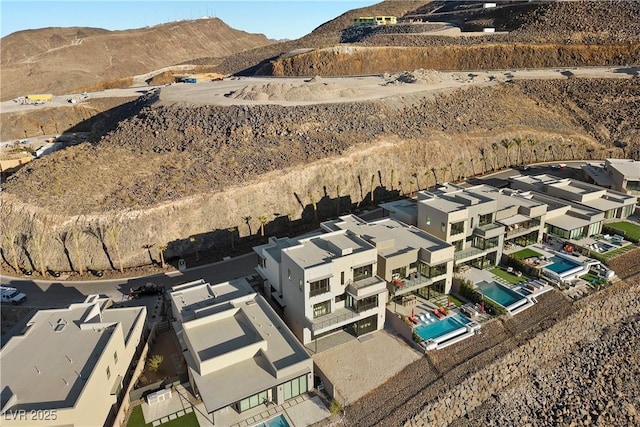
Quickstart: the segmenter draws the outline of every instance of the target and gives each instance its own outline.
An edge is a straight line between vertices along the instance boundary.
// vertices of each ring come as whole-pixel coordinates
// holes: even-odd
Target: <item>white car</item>
[[[20,292],[15,288],[10,287],[0,286],[0,297],[2,303],[11,303],[17,305],[23,303],[27,299],[26,295]]]

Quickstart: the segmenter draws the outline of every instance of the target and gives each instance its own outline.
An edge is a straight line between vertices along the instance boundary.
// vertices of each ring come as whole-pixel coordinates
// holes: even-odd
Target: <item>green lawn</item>
[[[621,222],[610,223],[606,224],[607,226],[624,231],[627,234],[625,235],[640,241],[640,226],[634,224],[626,221],[619,221]]]
[[[601,255],[605,257],[607,259],[613,258],[629,251],[636,249],[637,247],[638,246],[632,244],[613,250]]]
[[[537,257],[542,257],[542,254],[539,253],[531,249],[527,248],[524,249],[519,251],[512,254],[510,255],[513,257],[519,260],[523,260],[528,258]]]
[[[194,411],[183,416],[160,425],[162,427],[200,427],[196,416]]]
[[[601,284],[606,282],[606,280],[590,273],[587,274],[581,277],[584,280],[590,283]]]
[[[453,295],[449,294],[448,297],[452,305],[453,304],[458,307],[464,304],[463,303],[460,299],[459,299]]]
[[[194,411],[183,416],[165,423],[161,424],[162,427],[200,427],[196,416]],[[140,405],[134,407],[126,427],[151,427],[151,424],[147,424],[144,419],[141,407]]]
[[[527,281],[527,279],[524,275],[520,277],[518,277],[513,274],[507,272],[500,267],[495,267],[490,270],[493,274],[515,285]]]
[[[138,405],[133,408],[131,415],[127,424],[127,427],[146,427],[147,425],[145,422],[143,415],[142,410],[140,405]]]

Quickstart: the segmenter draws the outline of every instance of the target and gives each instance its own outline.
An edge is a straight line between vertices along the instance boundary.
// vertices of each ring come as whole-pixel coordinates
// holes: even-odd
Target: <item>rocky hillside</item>
[[[348,74],[406,70],[418,67],[441,69],[478,69],[486,67],[514,67],[513,56],[520,58],[518,64],[527,67],[623,64],[631,64],[640,62],[638,47],[640,41],[640,1],[614,1],[528,2],[524,1],[502,2],[496,9],[482,9],[482,2],[437,2],[385,1],[370,7],[350,11],[316,29],[307,36],[295,41],[254,49],[224,60],[218,67],[224,73],[265,74],[277,73],[287,66],[279,64],[278,57],[283,54],[290,61],[298,64],[287,68],[288,75],[312,75],[309,66],[318,74],[327,75],[333,72]],[[325,49],[343,44],[360,46],[412,47],[448,46],[459,60],[449,58],[446,48],[432,56],[430,61],[422,61],[420,65],[401,68],[395,61],[396,57],[403,57],[402,51],[393,52],[391,48],[388,56],[369,51],[363,58],[354,58],[352,62],[360,62],[359,66],[337,70],[330,55],[318,54],[317,62],[311,65],[307,53],[292,57],[288,52],[298,49]],[[471,37],[449,37],[423,32],[439,28],[438,23],[452,23],[465,31],[481,31],[485,26],[510,33]],[[354,17],[372,15],[393,15],[398,17],[400,24],[394,26],[369,28],[350,28]],[[592,48],[597,50],[597,54],[588,53]],[[466,60],[467,50],[471,58]]]
[[[433,185],[435,176],[444,181],[474,175],[505,164],[505,149],[491,150],[491,144],[505,138],[524,138],[521,153],[526,161],[578,157],[599,157],[623,153],[611,143],[603,147],[596,138],[604,130],[585,126],[590,114],[596,114],[589,99],[609,99],[601,107],[622,112],[634,108],[625,95],[638,90],[638,79],[604,80],[595,83],[574,79],[570,83],[551,82],[539,83],[550,95],[534,95],[533,82],[517,82],[473,88],[431,98],[393,98],[375,101],[299,106],[183,106],[152,102],[97,144],[82,144],[53,154],[25,166],[2,186],[7,222],[12,222],[28,242],[36,229],[46,228],[49,237],[48,265],[64,270],[71,269],[55,235],[77,228],[114,227],[121,231],[123,264],[138,265],[149,261],[144,245],[169,243],[168,255],[177,255],[194,250],[184,236],[197,235],[200,249],[229,244],[228,228],[236,228],[240,237],[254,234],[262,217],[271,233],[282,231],[283,219],[310,221],[364,203]],[[99,239],[86,239],[85,250],[94,266],[110,267]],[[612,137],[620,132],[617,113],[611,112],[603,125]],[[564,91],[570,91],[574,100],[567,109]],[[634,129],[635,123],[627,117],[625,128]]]
[[[200,57],[225,57],[245,50],[273,43],[263,35],[248,33],[231,28],[218,18],[183,21],[126,31],[109,31],[101,29],[76,27],[72,28],[49,28],[16,32],[1,39],[2,49],[0,56],[3,76],[0,88],[3,100],[36,92],[60,94],[99,82],[137,75]]]

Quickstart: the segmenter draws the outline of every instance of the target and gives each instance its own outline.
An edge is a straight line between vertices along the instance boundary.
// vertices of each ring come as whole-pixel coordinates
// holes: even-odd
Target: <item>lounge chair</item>
[[[426,313],[425,315],[430,322],[434,322],[438,320],[429,313]]]
[[[438,308],[434,309],[433,311],[436,316],[436,317],[440,318],[440,319],[444,317],[444,315],[440,312]]]
[[[430,321],[426,316],[425,314],[422,314],[418,316],[421,321],[426,324],[430,323]]]

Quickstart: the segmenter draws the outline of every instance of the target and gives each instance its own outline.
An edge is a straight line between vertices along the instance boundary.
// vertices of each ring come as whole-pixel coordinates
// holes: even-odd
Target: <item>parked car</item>
[[[11,287],[0,286],[0,299],[2,303],[10,303],[16,305],[23,303],[27,298],[25,294],[20,292],[15,288]]]
[[[97,277],[103,277],[104,273],[103,270],[90,270],[91,274],[92,274]]]
[[[165,292],[163,287],[151,282],[130,290],[130,297],[136,299],[142,296],[155,295],[160,295]]]

